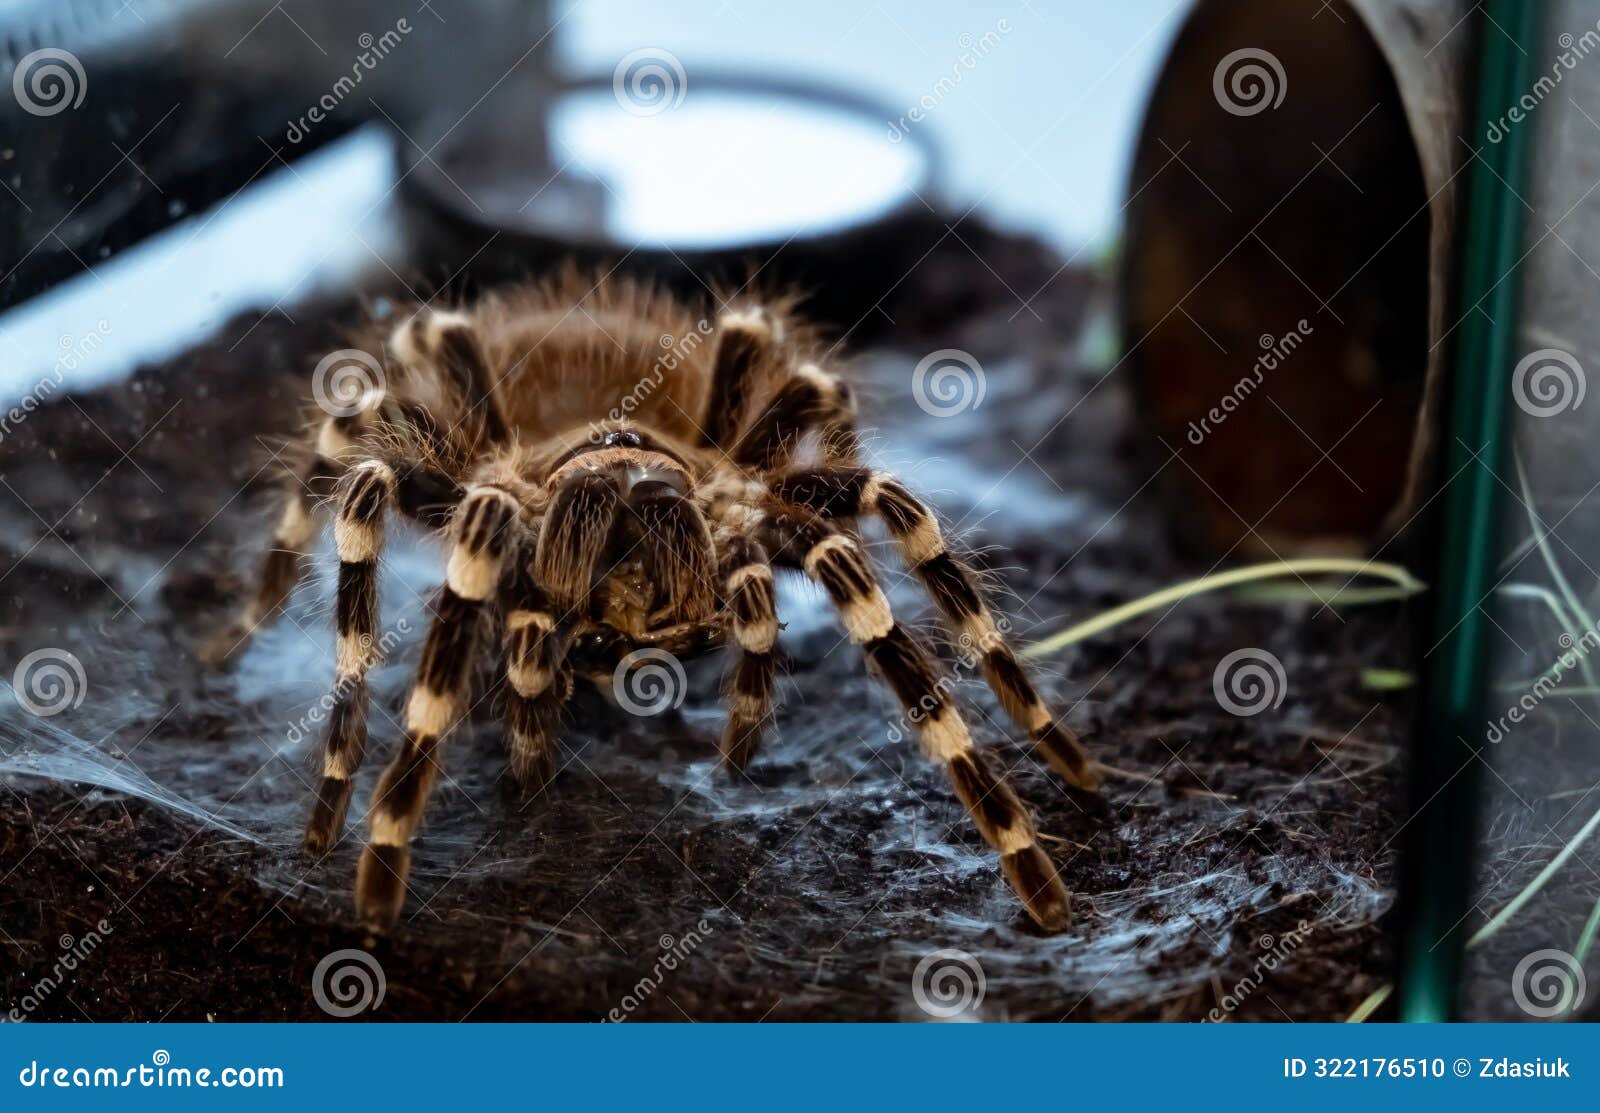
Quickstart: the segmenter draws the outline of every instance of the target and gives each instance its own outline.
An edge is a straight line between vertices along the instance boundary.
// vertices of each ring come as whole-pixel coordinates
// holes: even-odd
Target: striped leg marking
[[[717,342],[710,393],[703,425],[703,440],[706,445],[727,448],[732,446],[737,433],[737,426],[749,401],[757,372],[783,338],[781,322],[761,307],[725,313],[719,318]]]
[[[763,729],[774,704],[778,660],[774,649],[778,628],[773,572],[764,549],[758,543],[742,538],[729,538],[724,547],[724,588],[732,637],[738,647],[738,655],[725,683],[729,715],[720,743],[721,759],[734,769],[744,769],[759,748]]]
[[[1032,746],[1063,779],[1079,788],[1094,792],[1102,783],[1102,773],[1071,728],[1049,710],[1002,633],[969,568],[949,552],[934,514],[896,479],[884,473],[862,469],[834,468],[792,473],[773,486],[777,495],[829,517],[850,519],[862,515],[878,515],[897,540],[907,564],[929,592],[964,651],[979,659],[985,678],[1012,722],[1028,733]]]
[[[323,774],[302,841],[307,852],[319,855],[331,848],[342,834],[354,776],[363,757],[367,738],[368,694],[367,674],[375,659],[378,615],[378,561],[383,541],[383,518],[395,492],[395,476],[387,464],[371,459],[352,468],[341,482],[340,503],[335,524],[335,538],[340,561],[336,602],[337,658],[332,710],[325,739]]]
[[[388,343],[398,360],[410,366],[433,366],[440,370],[455,388],[468,412],[473,415],[486,441],[491,444],[502,444],[509,438],[508,430],[494,394],[493,374],[471,317],[463,313],[424,309],[395,329]]]
[[[742,431],[730,455],[736,464],[760,470],[768,470],[782,465],[804,435],[814,429],[835,427],[850,416],[852,405],[849,389],[839,378],[808,362],[797,368],[793,376],[781,386],[764,409]]]
[[[497,487],[471,487],[458,512],[446,583],[434,602],[436,617],[430,629],[406,712],[406,736],[402,747],[381,778],[369,816],[370,840],[358,864],[356,888],[358,916],[371,930],[382,931],[394,925],[404,903],[410,860],[409,843],[420,823],[436,776],[439,745],[464,705],[484,600],[498,585],[518,509],[515,499]]]
[[[824,588],[838,611],[851,640],[858,643],[899,702],[927,758],[946,767],[956,792],[986,842],[1001,854],[1002,871],[1032,918],[1047,931],[1061,930],[1070,921],[1070,899],[1047,854],[1038,844],[1030,815],[1006,782],[992,772],[974,745],[964,719],[920,640],[895,620],[863,550],[855,540],[818,520],[798,531],[807,547],[801,564],[808,575]]]

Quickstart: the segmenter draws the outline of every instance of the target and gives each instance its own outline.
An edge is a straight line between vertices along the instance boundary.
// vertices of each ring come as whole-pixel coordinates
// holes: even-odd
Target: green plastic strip
[[[1529,121],[1509,130],[1498,143],[1486,142],[1487,125],[1528,90],[1542,5],[1521,0],[1490,0],[1477,24],[1479,63],[1476,102],[1467,139],[1478,152],[1468,179],[1464,244],[1448,437],[1440,474],[1452,478],[1442,493],[1433,623],[1427,644],[1435,647],[1425,662],[1421,726],[1411,772],[1412,805],[1402,897],[1398,1010],[1402,1021],[1443,1021],[1455,1015],[1470,892],[1481,764],[1474,755],[1482,744],[1482,699],[1487,687],[1488,618],[1480,607],[1492,590],[1498,550],[1499,484],[1495,475],[1506,455],[1510,372],[1515,362],[1519,276],[1514,274],[1523,249],[1523,208],[1512,188],[1524,192],[1533,128]]]

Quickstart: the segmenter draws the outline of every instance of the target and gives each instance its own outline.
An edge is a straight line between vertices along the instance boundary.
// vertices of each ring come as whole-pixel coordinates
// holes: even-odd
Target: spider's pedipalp
[[[625,498],[631,517],[624,517],[624,524],[638,530],[643,567],[660,597],[667,602],[667,610],[658,617],[664,621],[701,621],[709,619],[715,610],[715,578],[716,560],[710,528],[699,506],[672,488],[648,481],[634,485]]]
[[[1071,728],[1049,711],[985,602],[973,572],[949,551],[934,514],[895,477],[866,469],[833,467],[793,472],[773,482],[774,492],[781,498],[831,518],[852,519],[864,515],[878,515],[895,538],[912,573],[923,583],[962,646],[978,659],[986,679],[1010,719],[1028,733],[1031,745],[1061,777],[1076,787],[1093,792],[1102,782],[1101,772]]]
[[[530,575],[531,553],[525,550],[517,559],[506,593],[507,609],[503,642],[507,674],[505,716],[508,733],[510,771],[523,792],[537,792],[552,776],[554,742],[561,708],[571,696],[572,682],[565,660],[568,637],[559,628],[549,600]]]
[[[731,634],[740,651],[726,681],[728,717],[719,748],[724,762],[736,769],[744,769],[759,747],[762,730],[773,706],[778,662],[775,646],[778,628],[773,572],[764,549],[757,541],[729,533],[723,541],[723,582]]]
[[[556,492],[539,535],[534,557],[535,577],[557,607],[564,610],[583,609],[593,589],[598,566],[610,546],[620,501],[615,479],[608,474],[583,471],[565,480]]]
[[[829,595],[851,640],[858,644],[896,697],[925,754],[933,763],[945,766],[957,793],[985,841],[1001,854],[1002,871],[1032,917],[1044,929],[1057,932],[1070,921],[1070,898],[1050,859],[1038,845],[1032,818],[1008,785],[992,773],[973,744],[968,726],[921,640],[896,621],[863,549],[855,539],[819,518],[798,522],[779,508],[770,524],[778,542]],[[792,514],[808,514],[804,509],[792,508]]]

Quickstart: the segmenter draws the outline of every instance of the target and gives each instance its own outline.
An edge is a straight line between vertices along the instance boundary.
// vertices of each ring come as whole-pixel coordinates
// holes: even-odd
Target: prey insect
[[[397,513],[442,536],[450,553],[404,716],[404,740],[375,787],[355,882],[358,917],[374,931],[394,926],[406,899],[412,844],[443,762],[443,741],[467,708],[476,658],[494,644],[503,660],[505,729],[512,775],[529,790],[550,778],[559,719],[577,678],[607,673],[624,655],[646,645],[685,655],[724,645],[729,653],[721,760],[740,769],[753,758],[773,714],[778,667],[775,574],[794,569],[822,586],[848,636],[904,709],[925,755],[947,771],[951,784],[1029,915],[1048,931],[1068,924],[1071,900],[1023,802],[979,749],[925,639],[896,620],[856,531],[862,518],[880,519],[951,629],[976,655],[1002,707],[1053,771],[1079,789],[1095,790],[1101,774],[1072,731],[1047,707],[1001,631],[971,568],[949,550],[934,513],[896,477],[860,465],[853,391],[826,363],[815,334],[782,302],[736,306],[707,323],[685,304],[629,283],[587,287],[572,276],[491,296],[456,311],[421,309],[367,339],[373,381],[308,433],[298,482],[291,487],[253,599],[207,649],[214,660],[235,652],[292,592],[321,516],[331,517],[338,557],[336,674],[319,784],[304,834],[305,849],[320,856],[339,841],[364,751],[378,618],[378,570],[387,518]]]

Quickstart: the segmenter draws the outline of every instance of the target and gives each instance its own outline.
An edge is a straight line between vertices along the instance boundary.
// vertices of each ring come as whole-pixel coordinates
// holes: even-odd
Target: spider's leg
[[[522,508],[514,496],[498,486],[476,485],[469,487],[456,516],[455,537],[447,567],[446,582],[435,599],[435,612],[406,711],[405,738],[401,749],[383,773],[370,810],[370,840],[358,864],[356,890],[358,915],[371,929],[381,931],[393,925],[403,905],[410,864],[409,843],[419,825],[437,772],[440,742],[463,710],[485,601],[497,591],[505,558],[514,545],[514,528]]]
[[[561,709],[572,694],[572,678],[565,664],[567,638],[558,628],[549,600],[533,580],[530,569],[531,553],[519,553],[515,570],[510,575],[506,593],[507,610],[504,639],[508,687],[505,700],[510,766],[513,777],[524,792],[538,792],[553,775],[553,752]]]
[[[860,647],[897,698],[928,759],[947,768],[955,790],[985,841],[1001,854],[1002,871],[1032,918],[1046,930],[1061,930],[1070,919],[1070,899],[1050,857],[1039,844],[1031,817],[1004,778],[995,774],[973,744],[968,727],[922,640],[896,622],[861,544],[819,517],[797,522],[794,515],[778,511],[770,521],[777,542],[830,597],[851,640]]]
[[[369,697],[367,674],[377,655],[378,589],[378,562],[383,542],[383,518],[396,490],[393,470],[383,461],[368,460],[350,469],[342,481],[334,535],[340,560],[336,601],[337,643],[337,673],[332,692],[333,705],[325,738],[323,773],[303,838],[304,848],[315,855],[326,852],[342,834],[354,776],[365,752]]]
[[[721,547],[724,592],[730,617],[729,626],[739,652],[733,667],[729,670],[726,683],[728,718],[719,746],[723,761],[735,769],[744,769],[759,747],[763,726],[772,712],[779,661],[774,650],[778,629],[773,573],[765,549],[753,539],[730,535]]]
[[[718,320],[711,386],[702,429],[704,445],[729,449],[737,438],[739,420],[751,398],[760,369],[768,362],[783,339],[783,326],[780,318],[760,306],[721,313]]]
[[[949,552],[934,514],[899,481],[888,474],[857,468],[820,468],[790,473],[771,484],[778,497],[830,518],[853,519],[860,515],[878,515],[896,539],[908,565],[934,599],[945,620],[962,645],[980,661],[985,678],[1012,722],[1028,733],[1032,747],[1070,784],[1092,792],[1101,785],[1102,774],[1070,726],[1054,715],[1039,694],[995,620],[970,568]]]
[[[410,367],[435,367],[456,390],[482,438],[490,446],[503,445],[509,438],[509,432],[494,393],[494,381],[484,349],[470,317],[463,313],[424,308],[396,327],[390,336],[389,345],[397,360]]]
[[[219,665],[242,649],[259,626],[273,618],[298,584],[303,572],[302,558],[316,537],[318,526],[316,516],[318,500],[327,493],[343,466],[315,452],[306,463],[292,473],[292,480],[284,495],[279,521],[259,569],[255,594],[230,621],[208,638],[199,655],[206,664]]]
[[[742,428],[729,454],[735,465],[760,471],[768,471],[783,466],[803,436],[815,428],[832,435],[834,455],[858,452],[853,431],[854,399],[847,384],[839,377],[813,363],[803,363],[779,387],[761,411]],[[847,442],[840,442],[839,433],[851,429]]]

